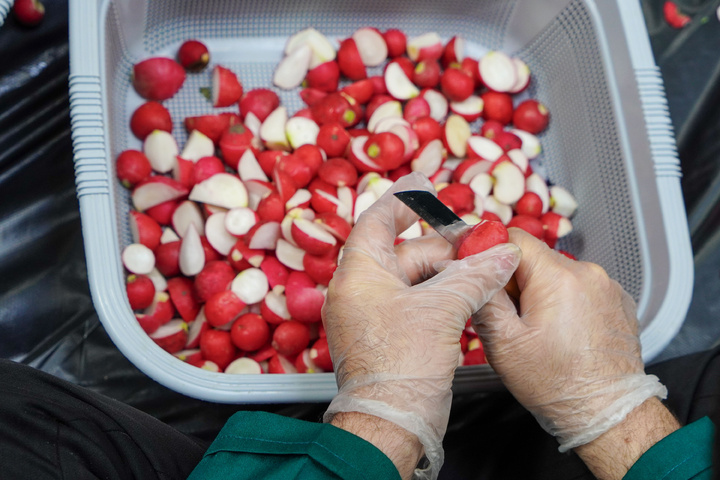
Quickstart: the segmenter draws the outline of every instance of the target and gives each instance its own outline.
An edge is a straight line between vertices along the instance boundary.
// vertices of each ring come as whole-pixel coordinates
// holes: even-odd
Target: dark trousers
[[[201,458],[208,444],[187,435],[134,408],[35,369],[0,359],[0,479],[34,479],[58,478],[77,480],[94,478],[111,479],[181,479],[186,477]],[[593,478],[576,455],[558,453],[556,441],[543,432],[528,413],[507,393],[456,396],[445,440],[446,461],[440,476],[444,479],[543,479],[564,480]],[[670,391],[667,405],[684,424],[708,415],[720,426],[720,348],[711,351],[675,359],[649,367],[647,372],[657,374]]]

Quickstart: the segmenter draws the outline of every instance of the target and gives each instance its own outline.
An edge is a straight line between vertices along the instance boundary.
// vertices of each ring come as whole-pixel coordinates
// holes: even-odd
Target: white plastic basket
[[[574,233],[560,245],[584,260],[599,263],[632,294],[638,303],[644,358],[650,361],[666,346],[682,325],[691,297],[693,278],[692,255],[679,179],[680,170],[661,77],[654,62],[638,0],[416,0],[339,2],[331,0],[202,0],[70,0],[70,96],[76,176],[91,293],[101,321],[118,348],[146,374],[175,391],[206,400],[235,403],[327,401],[337,392],[333,374],[235,375],[212,373],[184,364],[159,348],[139,327],[126,300],[120,252],[131,241],[127,219],[130,204],[127,191],[115,180],[114,158],[124,149],[141,147],[128,129],[128,117],[141,101],[130,85],[132,63],[153,55],[173,56],[182,40],[198,37],[207,43],[215,61],[238,71],[246,89],[269,85],[286,37],[311,25],[332,38],[345,38],[359,27],[400,28],[410,36],[436,30],[444,39],[461,34],[468,42],[469,55],[476,56],[489,49],[501,49],[526,61],[536,76],[529,93],[550,106],[553,115],[552,126],[543,136],[543,166],[550,180],[571,190],[581,206],[573,221]],[[184,89],[166,104],[175,122],[173,134],[181,144],[187,138],[181,119],[207,110],[207,103],[195,92],[209,83],[209,73],[189,76]],[[498,388],[500,381],[489,366],[461,367],[456,374],[455,391],[478,391]],[[301,108],[297,92],[278,92],[290,110]]]

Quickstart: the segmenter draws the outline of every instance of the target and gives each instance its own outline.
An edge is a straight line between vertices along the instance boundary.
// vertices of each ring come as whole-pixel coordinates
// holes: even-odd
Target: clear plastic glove
[[[521,292],[518,309],[505,291],[501,291],[473,317],[473,325],[480,336],[489,362],[518,401],[532,413],[544,429],[559,440],[561,452],[589,443],[619,423],[634,409],[653,396],[665,398],[667,391],[655,376],[645,375],[641,353],[635,303],[617,282],[610,279],[602,268],[594,264],[572,260],[548,248],[545,244],[519,229],[511,228],[510,241],[521,248],[523,256],[515,276]]]
[[[323,312],[323,319],[335,369],[339,392],[330,405],[324,420],[328,423],[337,412],[359,412],[376,416],[392,422],[417,436],[424,448],[428,468],[414,472],[418,478],[436,478],[443,461],[442,441],[447,427],[452,397],[451,388],[454,372],[459,363],[461,333],[468,318],[507,283],[518,264],[520,251],[513,244],[500,245],[484,253],[455,262],[453,249],[444,239],[435,235],[408,241],[394,246],[396,236],[418,220],[418,216],[391,194],[397,191],[415,189],[434,190],[427,178],[420,174],[411,174],[397,181],[393,187],[360,217],[345,245],[340,263],[330,284]]]

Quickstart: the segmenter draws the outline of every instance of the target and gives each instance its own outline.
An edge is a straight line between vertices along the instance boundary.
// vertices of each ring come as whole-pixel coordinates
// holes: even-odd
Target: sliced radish
[[[172,214],[172,221],[173,229],[182,234],[187,231],[187,227],[191,224],[193,224],[196,230],[200,235],[204,235],[205,223],[201,210],[197,203],[188,200],[180,203]]]
[[[276,247],[276,257],[282,264],[291,269],[298,271],[304,271],[303,258],[305,254],[305,251],[293,245],[287,241],[282,239],[278,239]]]
[[[190,200],[230,209],[238,207],[246,207],[248,204],[248,192],[242,181],[236,176],[226,173],[218,173],[194,186],[189,196]]]
[[[517,76],[515,63],[509,56],[499,51],[490,51],[479,60],[479,74],[483,82],[489,89],[499,92],[508,92],[517,84]]]
[[[256,361],[247,357],[242,357],[233,361],[225,368],[224,373],[229,374],[262,374],[263,372],[260,364]]]
[[[177,143],[171,134],[162,130],[155,130],[146,137],[143,146],[143,151],[154,171],[161,173],[168,173],[172,171],[176,163],[176,157],[179,152]]]
[[[288,90],[293,89],[301,85],[305,77],[311,66],[313,52],[310,46],[306,45],[301,45],[296,49],[282,59],[277,66],[273,76],[273,84],[280,88]]]
[[[258,268],[249,268],[239,273],[232,282],[230,288],[242,301],[249,305],[257,303],[262,301],[269,291],[269,287],[268,280],[264,272]]]
[[[222,212],[218,213],[215,213],[209,216],[206,221],[205,226],[206,237],[211,246],[216,250],[223,255],[227,255],[230,251],[237,241],[236,237],[229,233],[225,226],[226,218],[227,214]]]
[[[205,252],[198,232],[194,225],[190,223],[181,241],[179,256],[179,264],[180,270],[186,277],[191,277],[201,272],[205,264]]]
[[[200,158],[212,156],[215,154],[215,146],[213,142],[209,137],[197,130],[193,130],[190,135],[180,155],[183,159],[192,161],[193,162],[197,162]]]
[[[397,62],[392,62],[387,65],[384,74],[384,79],[388,92],[395,98],[401,100],[407,100],[418,96],[420,91],[405,73],[401,67]]]
[[[353,33],[352,37],[356,44],[364,65],[371,67],[378,66],[387,59],[388,54],[387,45],[383,36],[376,29],[370,28],[360,28]]]
[[[152,250],[141,244],[131,244],[124,248],[121,256],[122,258],[123,264],[128,271],[135,274],[149,274],[153,269],[155,265],[155,257]]]

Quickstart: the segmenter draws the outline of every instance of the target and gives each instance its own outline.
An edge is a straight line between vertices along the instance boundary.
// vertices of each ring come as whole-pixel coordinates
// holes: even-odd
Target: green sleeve
[[[653,446],[634,464],[622,480],[711,480],[712,474],[712,452],[715,428],[711,420],[707,416],[676,431]]]
[[[374,445],[346,431],[328,424],[314,423],[264,412],[252,412],[238,412],[230,418],[209,448],[201,461],[189,476],[189,480],[236,479],[287,479],[291,478],[314,479],[401,479],[393,463]]]

